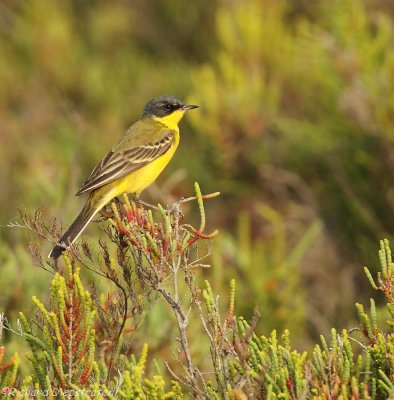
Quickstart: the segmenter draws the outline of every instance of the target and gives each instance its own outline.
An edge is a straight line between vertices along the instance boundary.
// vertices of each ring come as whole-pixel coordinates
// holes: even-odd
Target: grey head
[[[199,107],[195,105],[188,105],[184,103],[180,100],[173,96],[167,95],[162,95],[150,100],[145,106],[143,112],[143,118],[151,116],[160,117],[164,117],[171,114],[175,111],[180,110],[186,111],[192,109]]]

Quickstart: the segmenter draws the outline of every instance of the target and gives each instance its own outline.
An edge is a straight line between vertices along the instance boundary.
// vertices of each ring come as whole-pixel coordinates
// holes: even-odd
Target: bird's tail
[[[93,193],[87,201],[82,210],[75,220],[63,235],[56,246],[52,250],[48,256],[48,258],[52,258],[57,259],[68,247],[72,245],[100,209],[106,204],[102,201],[99,201],[103,199],[96,199]]]

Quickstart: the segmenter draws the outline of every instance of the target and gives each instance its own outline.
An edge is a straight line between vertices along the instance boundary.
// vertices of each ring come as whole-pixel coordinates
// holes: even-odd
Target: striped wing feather
[[[143,145],[117,153],[110,151],[94,169],[89,177],[76,194],[79,195],[85,192],[96,189],[104,185],[108,184],[125,176],[141,168],[167,152],[169,148],[173,145],[174,139],[173,134],[170,133],[159,141],[151,144]]]

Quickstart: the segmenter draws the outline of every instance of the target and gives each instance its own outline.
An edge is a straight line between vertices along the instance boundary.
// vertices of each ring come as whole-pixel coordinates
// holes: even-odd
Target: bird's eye
[[[171,104],[167,104],[166,103],[165,108],[167,111],[171,111],[173,108]]]

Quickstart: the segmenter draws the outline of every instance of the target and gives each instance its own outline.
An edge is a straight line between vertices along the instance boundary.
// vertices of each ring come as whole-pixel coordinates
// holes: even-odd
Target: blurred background
[[[389,0],[198,0],[187,2],[179,0],[121,0],[105,1],[1,0],[0,5],[0,236],[0,310],[12,317],[29,307],[31,295],[45,295],[51,276],[33,266],[28,251],[28,232],[5,226],[18,215],[18,207],[32,212],[40,206],[48,219],[55,214],[66,227],[76,215],[85,200],[73,196],[95,165],[129,125],[139,118],[144,103],[153,96],[168,93],[201,106],[199,110],[188,113],[181,124],[182,141],[174,160],[155,184],[143,194],[144,200],[169,204],[180,196],[192,195],[194,180],[199,182],[204,192],[221,191],[222,197],[207,203],[208,229],[220,228],[221,234],[213,243],[212,269],[202,272],[225,300],[229,279],[237,278],[236,312],[250,319],[255,305],[261,313],[259,331],[291,329],[294,343],[307,349],[320,333],[326,334],[333,325],[339,329],[354,326],[355,301],[367,303],[370,293],[362,268],[366,264],[373,270],[378,265],[378,239],[390,238],[394,221],[394,3]],[[161,309],[148,318],[155,346],[167,353],[163,337],[174,328]],[[85,238],[97,238],[101,233],[94,223],[85,232]],[[41,243],[44,257],[51,247],[49,243]]]

